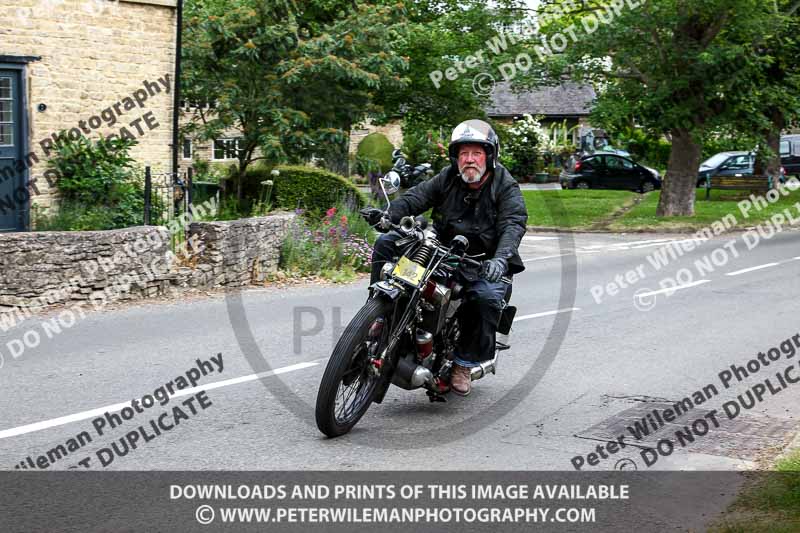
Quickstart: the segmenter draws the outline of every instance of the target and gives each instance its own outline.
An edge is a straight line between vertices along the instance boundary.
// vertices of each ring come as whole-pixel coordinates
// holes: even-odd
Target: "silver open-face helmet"
[[[484,147],[486,152],[487,168],[494,171],[499,154],[499,140],[496,134],[490,125],[483,120],[472,119],[460,123],[453,131],[448,149],[450,159],[453,166],[457,168],[458,162],[458,150],[460,145],[467,144],[478,144]]]

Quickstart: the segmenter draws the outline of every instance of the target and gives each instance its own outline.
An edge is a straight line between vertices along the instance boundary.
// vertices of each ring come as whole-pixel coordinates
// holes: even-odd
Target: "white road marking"
[[[555,236],[539,236],[527,235],[522,237],[523,241],[525,240],[534,241],[555,240],[559,239],[559,237]]]
[[[131,400],[64,416],[0,431],[0,439],[4,439],[31,433],[101,416],[107,412],[116,412],[131,405]],[[186,396],[223,387],[244,383],[275,375],[283,374],[316,366],[328,358],[322,358],[313,361],[296,364],[261,373],[248,375],[177,391],[171,398]],[[580,310],[580,308],[567,308],[557,310],[515,317],[514,322],[543,317]]]
[[[567,253],[565,254],[561,254],[549,256],[539,257],[524,259],[523,262],[527,262],[544,260],[549,259],[561,257],[570,255],[574,255],[574,253]]]
[[[635,295],[636,297],[641,298],[655,295],[684,289],[696,286],[710,282],[711,280],[706,279],[702,280],[699,280],[685,285],[681,285],[653,291],[641,293]]]
[[[670,243],[660,242],[655,242],[657,243],[642,244],[634,246],[629,247],[628,249],[638,249],[650,247],[660,246],[664,246]],[[678,242],[676,241],[669,241],[672,242]]]
[[[0,439],[8,438],[38,431],[100,416],[107,412],[115,412],[130,406],[131,400],[73,414],[5,430],[0,431]],[[248,375],[177,391],[171,398],[191,395],[201,391],[206,391],[227,386],[256,380],[265,377],[282,374],[315,366],[319,364],[323,359],[301,363],[261,373]]]
[[[731,272],[724,274],[727,276],[734,276],[750,272],[779,265],[781,263],[773,262],[774,263],[769,263],[752,267]]]
[[[614,250],[621,249],[626,249],[634,245],[638,245],[654,243],[666,243],[671,241],[674,239],[653,239],[649,240],[635,241],[627,242],[611,243],[607,243],[595,245],[588,245],[584,248],[591,249],[600,249],[602,248]]]
[[[537,318],[575,311],[579,311],[581,309],[575,307],[571,308],[560,309],[553,311],[544,312],[521,316],[514,319],[514,322],[536,318]]]

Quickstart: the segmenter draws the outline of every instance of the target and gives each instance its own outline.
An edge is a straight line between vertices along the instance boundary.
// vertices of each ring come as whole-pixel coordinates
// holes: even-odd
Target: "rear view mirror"
[[[391,203],[390,196],[399,191],[401,184],[401,179],[398,173],[394,171],[391,171],[379,179],[380,186],[387,204],[386,210],[390,209]]]
[[[387,196],[395,193],[400,190],[401,180],[399,175],[396,171],[391,171],[379,179],[384,192]]]

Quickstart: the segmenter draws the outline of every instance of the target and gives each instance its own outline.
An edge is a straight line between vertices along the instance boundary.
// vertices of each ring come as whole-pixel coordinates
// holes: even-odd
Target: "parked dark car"
[[[741,176],[752,175],[755,156],[752,152],[740,151],[730,151],[716,154],[705,161],[701,165],[698,172],[698,176],[697,187],[705,187],[707,177],[718,176]],[[782,168],[782,180],[787,171]]]
[[[780,147],[781,163],[784,169],[785,175],[793,175],[800,178],[800,134],[796,135],[787,135],[781,137]]]
[[[560,182],[563,189],[584,189],[591,188],[604,189],[635,190],[641,192],[648,192],[661,187],[661,180],[657,171],[639,164],[626,157],[614,154],[598,153],[580,158],[572,168],[565,169],[560,176]]]

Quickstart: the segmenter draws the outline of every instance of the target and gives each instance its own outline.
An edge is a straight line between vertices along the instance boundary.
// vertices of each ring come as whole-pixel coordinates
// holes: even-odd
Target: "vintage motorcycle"
[[[473,256],[466,255],[469,244],[464,236],[456,236],[448,246],[443,245],[423,217],[406,217],[394,225],[385,216],[379,224],[381,230],[394,230],[402,236],[396,243],[400,260],[385,263],[381,271],[381,280],[370,286],[370,298],[347,326],[335,347],[322,377],[316,403],[316,423],[321,432],[330,437],[343,435],[352,429],[373,402],[381,403],[391,383],[407,390],[424,388],[431,401],[444,401],[448,392],[454,350],[460,335],[458,313],[464,291],[460,274],[464,270],[479,271],[483,265]],[[496,371],[498,352],[510,348],[507,339],[517,309],[507,304],[511,291],[511,280],[504,276],[503,281],[508,284],[499,326],[494,358],[470,370],[473,381]],[[391,195],[400,188],[400,178],[396,173],[390,172],[379,181],[388,209]]]

